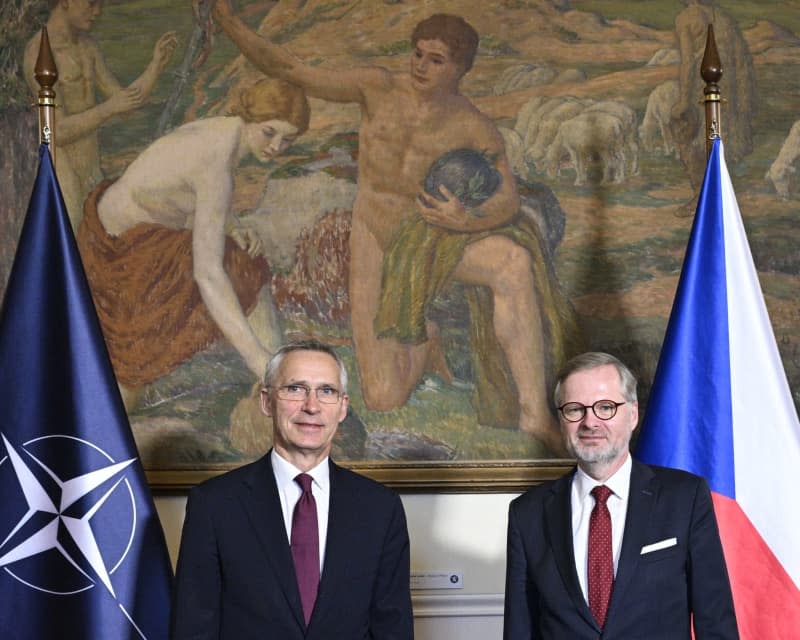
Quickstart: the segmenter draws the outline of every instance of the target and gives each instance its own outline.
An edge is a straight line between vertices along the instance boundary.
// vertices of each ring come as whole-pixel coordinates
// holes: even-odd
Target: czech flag
[[[716,140],[710,155],[675,299],[660,356],[636,454],[645,463],[683,469],[706,478],[711,489],[730,578],[741,637],[754,640],[800,638],[800,492],[793,486],[800,473],[800,424],[780,358],[728,172],[721,140]]]

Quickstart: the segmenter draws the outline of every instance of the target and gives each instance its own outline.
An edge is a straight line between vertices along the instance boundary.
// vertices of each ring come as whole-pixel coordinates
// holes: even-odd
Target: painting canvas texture
[[[554,374],[565,359],[585,349],[614,352],[639,374],[641,405],[645,405],[674,295],[705,164],[700,63],[710,21],[723,64],[721,137],[794,401],[800,400],[800,260],[798,227],[800,131],[800,3],[552,0],[240,1],[232,9],[245,25],[301,60],[317,79],[327,71],[370,88],[355,99],[347,83],[317,92],[277,83],[249,61],[209,14],[208,4],[113,0],[86,6],[78,44],[64,41],[62,3],[15,1],[4,8],[2,122],[4,132],[0,288],[5,286],[33,177],[36,136],[32,73],[42,24],[47,26],[59,71],[56,167],[137,443],[147,470],[233,467],[261,455],[272,443],[260,407],[258,373],[280,342],[312,337],[335,345],[350,371],[351,410],[334,443],[334,456],[342,462],[547,460],[560,457],[550,396]],[[417,24],[438,12],[460,16],[479,34],[475,62],[459,82],[462,100],[435,103],[431,114],[414,109],[413,97],[438,52],[425,34],[415,46],[410,39]],[[429,223],[419,211],[456,197],[471,215],[463,230]]]

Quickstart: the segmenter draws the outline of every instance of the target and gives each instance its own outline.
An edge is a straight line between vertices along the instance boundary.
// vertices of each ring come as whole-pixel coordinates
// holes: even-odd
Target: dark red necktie
[[[302,495],[295,506],[292,519],[291,544],[291,549],[306,625],[309,623],[317,595],[320,577],[318,525],[316,503],[311,490],[312,478],[309,474],[300,474],[293,479],[302,487]]]
[[[589,606],[600,627],[604,627],[613,586],[614,579],[612,549],[612,538],[611,517],[606,503],[612,492],[605,484],[594,487],[591,492],[595,499],[595,505],[590,516],[588,550],[588,582]]]

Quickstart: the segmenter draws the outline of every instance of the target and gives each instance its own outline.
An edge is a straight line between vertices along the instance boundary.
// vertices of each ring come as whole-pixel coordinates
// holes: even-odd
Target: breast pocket
[[[672,546],[648,551],[640,555],[640,562],[649,563],[663,562],[669,560],[673,560],[685,554],[685,550],[678,544]]]

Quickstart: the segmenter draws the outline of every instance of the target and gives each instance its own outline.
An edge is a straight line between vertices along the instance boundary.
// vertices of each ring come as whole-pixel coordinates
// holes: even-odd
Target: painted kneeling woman
[[[267,360],[282,340],[268,288],[269,271],[254,231],[237,226],[231,211],[235,169],[249,153],[264,163],[284,151],[308,126],[310,108],[302,90],[279,80],[265,79],[243,92],[232,115],[198,120],[181,126],[148,146],[116,181],[103,183],[88,197],[78,235],[78,242],[125,405],[132,410],[145,386],[163,376],[223,335],[238,352],[257,380],[263,376]]]

